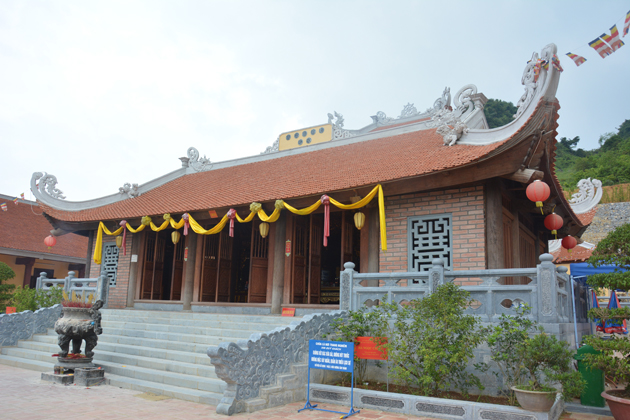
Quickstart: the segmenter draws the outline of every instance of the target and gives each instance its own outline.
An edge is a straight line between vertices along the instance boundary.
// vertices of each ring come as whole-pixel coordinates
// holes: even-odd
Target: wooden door
[[[201,288],[200,294],[202,302],[216,302],[217,273],[218,265],[218,254],[220,234],[216,234],[205,236],[203,244],[203,254]]]
[[[319,215],[311,215],[310,232],[309,278],[308,284],[309,286],[309,303],[314,304],[320,304],[321,273],[322,244],[323,234],[323,218]]]
[[[513,217],[509,211],[504,207],[503,210],[503,216],[502,220],[503,226],[503,238],[504,268],[514,268],[513,257],[513,238],[512,229]],[[515,279],[512,277],[504,277],[504,285],[510,285],[515,284]]]
[[[220,232],[219,247],[219,253],[217,293],[218,302],[229,302],[231,286],[232,262],[232,256],[233,238],[229,236],[229,229],[225,229]]]
[[[307,265],[308,261],[307,256],[309,240],[309,218],[298,216],[295,220],[295,225],[293,247],[294,247],[293,258],[292,281],[292,303],[299,304],[307,302]]]
[[[185,239],[186,238],[182,237],[176,246],[173,258],[173,266],[171,287],[171,291],[170,300],[181,300],[182,287],[183,281],[184,250],[185,248]]]
[[[153,283],[154,266],[157,234],[148,234],[146,237],[146,242],[143,265],[141,295],[139,298],[149,300],[151,299]]]
[[[354,226],[353,215],[350,211],[344,211],[342,214],[342,227],[341,232],[342,236],[341,253],[341,259],[340,270],[343,271],[344,269],[344,264],[347,262],[353,262],[353,230]]]
[[[269,242],[268,237],[262,238],[259,228],[260,221],[254,221],[252,225],[251,253],[250,256],[250,274],[248,292],[248,303],[266,303],[268,262],[268,254]]]
[[[162,283],[163,277],[164,261],[165,247],[166,243],[164,238],[160,238],[159,233],[158,235],[156,245],[155,259],[154,264],[152,296],[151,300],[161,300],[162,296]]]

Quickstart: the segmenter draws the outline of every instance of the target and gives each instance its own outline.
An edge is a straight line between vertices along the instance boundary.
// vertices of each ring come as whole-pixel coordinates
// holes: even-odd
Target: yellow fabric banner
[[[312,205],[306,208],[299,210],[291,206],[285,202],[284,205],[288,210],[295,214],[302,215],[306,215],[310,214],[316,210],[322,205],[321,200],[319,200]]]
[[[226,214],[219,223],[214,227],[208,230],[205,230],[189,213],[189,222],[190,226],[195,233],[203,235],[207,235],[219,233],[224,228],[229,219]]]
[[[169,225],[169,220],[164,220],[164,221],[159,227],[157,226],[152,222],[150,224],[151,229],[156,232],[162,231],[162,230],[166,229]]]
[[[103,235],[103,232],[110,236],[116,236],[123,232],[123,227],[119,228],[113,232],[112,232],[105,226],[103,222],[99,222],[99,226],[97,230],[97,235],[96,242],[94,248],[93,260],[96,264],[100,265],[101,263]]]
[[[146,226],[146,225],[141,224],[138,228],[134,229],[130,224],[126,224],[127,228],[130,232],[135,233],[143,231]]]

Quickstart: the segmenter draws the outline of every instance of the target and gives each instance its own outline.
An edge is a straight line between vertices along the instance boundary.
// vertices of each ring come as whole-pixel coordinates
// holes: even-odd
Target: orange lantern
[[[568,250],[569,253],[571,253],[571,250],[577,246],[577,240],[573,237],[569,235],[565,237],[564,237],[561,242],[563,247]]]
[[[52,247],[56,245],[56,238],[51,235],[47,236],[44,241],[45,244],[48,248],[50,251],[51,247]]]
[[[563,220],[560,216],[555,213],[554,213],[547,215],[544,220],[544,224],[547,229],[551,230],[551,233],[554,234],[556,239],[557,239],[557,231],[562,228],[563,224]]]
[[[543,202],[549,198],[550,194],[550,188],[544,181],[536,180],[527,186],[526,193],[527,196],[530,201],[536,202],[536,207],[540,207],[542,213]]]

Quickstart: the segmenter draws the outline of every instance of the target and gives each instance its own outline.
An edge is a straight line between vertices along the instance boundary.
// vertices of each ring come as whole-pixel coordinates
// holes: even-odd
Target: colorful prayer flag
[[[6,212],[8,210],[6,202],[1,204],[0,203],[0,207],[2,208],[2,210]]]
[[[570,57],[578,67],[582,64],[588,60],[583,57],[569,52],[569,53],[565,54]]]
[[[23,193],[21,193],[20,196],[22,200],[25,200],[25,194]]]
[[[19,198],[17,197],[13,199],[14,204],[17,205],[18,203]]]
[[[630,11],[629,11],[626,16],[623,33],[624,33],[624,37],[629,33],[630,29]]]
[[[613,52],[611,48],[599,37],[589,43],[589,47],[590,46],[597,51],[599,55],[603,58],[605,58]]]
[[[609,44],[612,49],[613,52],[617,51],[622,46],[624,45],[623,41],[620,40],[618,29],[617,31],[616,24],[610,28],[611,33],[610,35],[602,34],[601,38],[607,43]]]
[[[559,72],[563,72],[563,68],[561,67],[560,62],[557,56],[554,54],[551,59],[553,67],[556,68]]]

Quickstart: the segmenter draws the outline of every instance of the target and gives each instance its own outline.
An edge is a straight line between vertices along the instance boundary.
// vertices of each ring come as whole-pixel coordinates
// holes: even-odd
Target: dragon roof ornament
[[[602,182],[596,179],[587,178],[579,181],[577,185],[579,190],[577,193],[573,194],[569,202],[574,213],[579,214],[585,213],[593,209],[598,204],[602,197],[603,193]]]
[[[36,172],[32,174],[31,183],[31,189],[35,192],[36,190],[40,193],[51,197],[57,199],[63,199],[67,198],[63,195],[63,192],[56,187],[58,182],[56,176],[49,174],[45,172]]]
[[[514,117],[515,119],[524,113],[531,103],[538,88],[544,85],[546,80],[548,71],[540,63],[551,63],[552,58],[556,52],[556,46],[553,44],[549,44],[543,48],[539,57],[538,53],[534,52],[531,59],[527,63],[524,70],[521,83],[525,86],[525,91],[517,103],[517,111]]]
[[[194,146],[187,149],[188,167],[190,167],[195,171],[199,172],[210,169],[212,166],[211,161],[205,157],[201,158],[198,150]]]
[[[134,198],[139,196],[140,194],[138,190],[139,186],[137,183],[129,184],[131,183],[126,183],[123,185],[124,186],[119,188],[119,193],[121,194],[125,194],[130,198]]]

